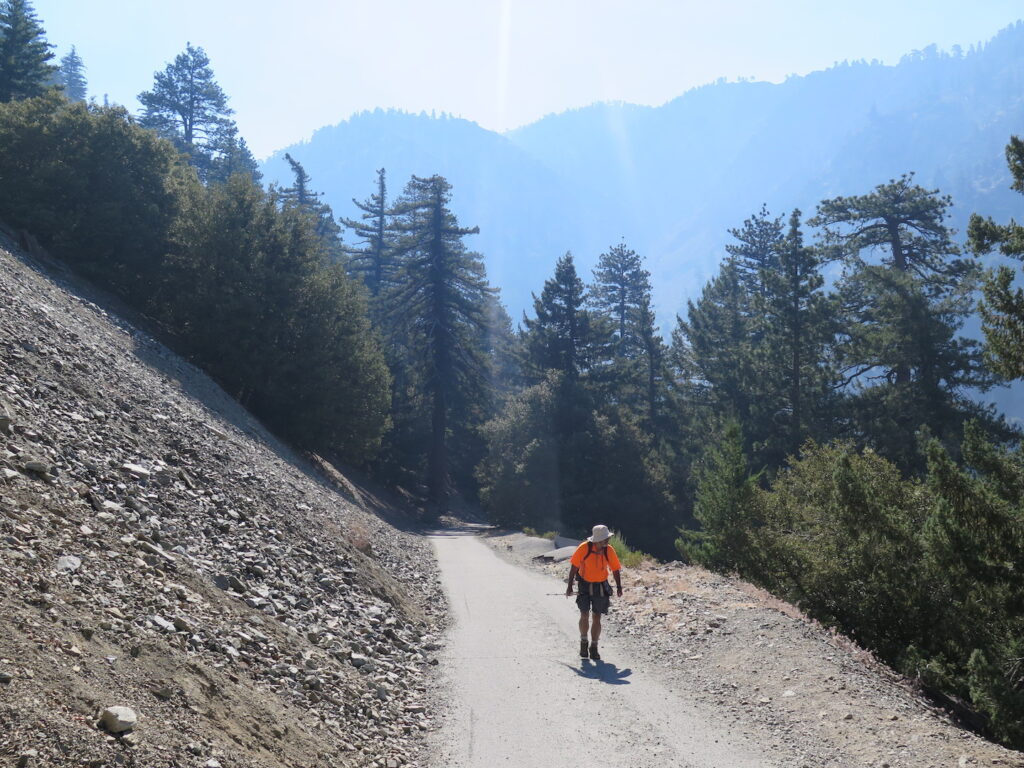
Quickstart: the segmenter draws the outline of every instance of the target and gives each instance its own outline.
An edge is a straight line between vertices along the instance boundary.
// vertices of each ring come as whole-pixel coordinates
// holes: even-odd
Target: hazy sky
[[[803,74],[845,59],[876,59],[893,64],[905,53],[934,43],[943,49],[985,41],[1024,14],[1023,0],[775,0],[617,0],[168,0],[33,0],[33,6],[59,56],[75,45],[87,68],[89,94],[137,108],[136,94],[151,87],[153,74],[191,43],[207,50],[217,79],[229,96],[241,132],[258,158],[309,136],[314,130],[375,106],[453,113],[498,131],[516,127],[550,113],[606,99],[656,105],[720,77],[780,81],[790,74]]]

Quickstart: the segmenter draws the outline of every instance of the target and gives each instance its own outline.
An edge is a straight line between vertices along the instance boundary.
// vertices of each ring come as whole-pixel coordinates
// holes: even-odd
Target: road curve
[[[441,662],[442,685],[451,701],[442,726],[430,739],[430,765],[437,768],[564,767],[591,763],[612,768],[639,766],[646,768],[748,768],[780,765],[739,734],[727,732],[712,712],[700,709],[683,691],[673,690],[659,681],[659,669],[633,663],[611,631],[601,639],[602,662],[581,661],[578,657],[577,611],[572,601],[555,593],[564,592],[564,582],[508,564],[470,532],[445,532],[432,536],[454,621]],[[614,604],[605,626],[615,622]]]

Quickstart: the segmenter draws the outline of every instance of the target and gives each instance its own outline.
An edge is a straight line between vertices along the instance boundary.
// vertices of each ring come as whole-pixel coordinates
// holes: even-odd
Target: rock
[[[127,472],[140,479],[147,479],[151,477],[151,472],[140,465],[130,463],[126,463],[121,466],[122,470]]]
[[[33,472],[41,474],[49,474],[53,466],[49,463],[41,460],[29,460],[24,463],[23,467],[27,471]]]
[[[241,594],[244,594],[249,590],[246,584],[234,575],[230,575],[228,578],[228,582],[229,586],[232,590]]]
[[[81,566],[82,562],[80,558],[69,555],[59,557],[55,568],[59,572],[76,572]]]
[[[157,627],[166,632],[175,632],[176,628],[174,624],[160,616],[156,614],[149,616],[149,621]]]
[[[36,765],[36,761],[38,757],[38,750],[31,749],[24,752],[19,756],[17,764],[18,768],[32,768]]]
[[[13,674],[6,671],[0,670],[0,684],[6,685],[11,683],[13,679]]]
[[[174,690],[169,686],[163,685],[151,689],[154,695],[158,698],[164,701],[170,700],[174,695]]]
[[[109,732],[113,734],[124,733],[130,731],[136,726],[138,718],[136,713],[130,708],[122,706],[114,706],[103,709],[100,715],[100,724]]]
[[[175,557],[157,546],[145,541],[139,540],[137,543],[138,548],[146,552],[160,557],[171,563],[176,562]]]

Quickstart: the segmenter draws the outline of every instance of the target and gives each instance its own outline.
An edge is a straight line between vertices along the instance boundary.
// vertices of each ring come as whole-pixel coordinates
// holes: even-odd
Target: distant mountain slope
[[[729,227],[736,226],[763,203],[779,214],[799,206],[809,217],[822,197],[861,193],[905,171],[916,171],[919,182],[954,195],[956,226],[962,229],[973,210],[1006,218],[1021,205],[1011,191],[1002,151],[1010,135],[1024,126],[1024,24],[1019,21],[976,50],[942,53],[932,48],[910,54],[894,67],[856,61],[775,84],[754,82],[718,83],[698,88],[658,108],[605,103],[548,117],[503,137],[462,119],[375,111],[317,131],[308,142],[281,150],[263,165],[268,181],[290,183],[284,150],[302,162],[337,213],[352,216],[351,197],[364,198],[372,191],[375,168],[386,167],[392,196],[399,192],[410,174],[443,173],[454,185],[454,208],[465,225],[479,225],[482,233],[470,244],[485,255],[492,281],[500,287],[513,318],[520,317],[564,250],[573,250],[585,275],[603,250],[623,238],[649,260],[659,317],[666,326],[717,268]]]
[[[615,222],[630,242],[648,257],[663,318],[680,309],[716,268],[729,227],[737,225],[764,202],[778,214],[798,206],[809,216],[822,197],[862,193],[898,174],[916,170],[919,183],[954,195],[955,225],[962,228],[972,210],[1006,216],[1021,205],[1009,185],[1003,150],[1009,136],[1024,125],[1024,26],[1020,22],[998,34],[988,45],[968,53],[942,54],[932,48],[906,56],[897,66],[863,63],[844,64],[779,84],[745,82],[715,84],[696,89],[655,110],[605,104],[550,117],[509,134],[509,138],[582,190],[613,183],[618,191],[598,218]]]

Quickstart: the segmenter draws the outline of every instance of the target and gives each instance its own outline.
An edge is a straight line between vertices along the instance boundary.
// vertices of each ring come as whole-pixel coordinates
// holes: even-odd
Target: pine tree
[[[545,371],[554,370],[564,375],[568,381],[578,381],[592,363],[592,336],[590,315],[584,305],[586,297],[584,284],[577,274],[572,254],[568,252],[557,261],[554,277],[545,282],[540,297],[533,296],[535,318],[524,317],[525,341],[531,375],[538,381],[543,380]]]
[[[985,277],[981,310],[988,357],[997,373],[1011,379],[1024,379],[1024,291],[1015,284],[1014,271],[1005,265],[989,272]],[[1001,254],[1024,261],[1024,227],[1012,220],[1008,225],[998,225],[991,219],[974,214],[971,218],[968,233],[971,248],[978,254],[990,253],[997,245]],[[1013,135],[1006,149],[1006,156],[1013,178],[1012,189],[1024,195],[1024,141]]]
[[[210,183],[224,183],[234,174],[244,174],[257,183],[261,182],[262,174],[259,170],[257,161],[249,149],[244,139],[239,136],[236,125],[232,122],[224,125],[223,129],[209,146],[208,165],[205,175],[205,180]]]
[[[742,424],[749,424],[754,401],[753,391],[755,376],[750,340],[751,300],[743,285],[737,264],[729,258],[722,264],[719,274],[707,284],[697,302],[688,302],[687,320],[677,318],[677,327],[673,335],[673,357],[678,361],[683,361],[681,373],[689,380],[696,396],[716,412],[738,420]]]
[[[584,445],[594,445],[594,397],[589,377],[599,345],[593,314],[585,307],[586,295],[584,284],[577,274],[572,253],[567,253],[557,261],[553,277],[546,281],[539,297],[534,296],[534,318],[524,317],[523,339],[528,379],[542,383],[550,393],[551,403],[544,434],[534,436],[544,445],[550,444],[554,462],[557,497],[545,507],[560,510],[561,522],[570,524],[583,523],[581,516],[589,500],[588,457]],[[533,482],[532,478],[523,478],[524,484]]]
[[[642,348],[638,338],[638,320],[641,307],[645,301],[649,300],[651,291],[649,273],[643,269],[641,257],[622,242],[601,255],[597,267],[594,271],[594,281],[590,294],[593,309],[611,318],[614,325],[613,345],[616,357],[635,358]]]
[[[743,447],[744,442],[740,424],[734,420],[729,420],[719,440],[707,449],[699,471],[696,497],[695,516],[701,527],[698,531],[682,529],[675,546],[685,559],[722,571],[737,571],[748,576],[757,571],[758,558],[755,531],[758,524],[754,498],[759,476],[750,473]]]
[[[995,736],[1018,745],[1024,742],[1024,586],[1019,574],[1024,566],[1024,450],[1007,451],[992,444],[976,424],[967,424],[962,452],[967,466],[959,468],[942,446],[933,439],[927,447],[929,470],[926,489],[933,509],[922,534],[929,558],[928,569],[934,575],[936,615],[930,616],[919,644],[932,658],[925,681],[970,698],[975,707],[986,714]]]
[[[772,218],[766,205],[762,205],[760,211],[744,221],[742,227],[730,229],[729,234],[737,241],[724,247],[736,266],[740,277],[748,293],[752,296],[762,294],[764,286],[764,276],[774,271],[778,265],[778,253],[784,230],[781,216]]]
[[[69,52],[61,58],[57,75],[58,81],[67,97],[74,101],[85,101],[87,94],[86,89],[87,85],[84,73],[85,69],[84,63],[73,45]]]
[[[188,43],[185,50],[161,72],[154,73],[154,89],[139,94],[138,98],[143,107],[140,124],[173,141],[179,149],[188,155],[203,181],[224,181],[235,169],[255,167],[255,162],[247,148],[239,139],[226,94],[216,82],[205,51]]]
[[[385,168],[377,170],[377,191],[363,202],[352,200],[361,213],[358,220],[342,218],[342,225],[353,231],[362,244],[361,248],[346,248],[349,272],[361,278],[373,297],[377,297],[387,290],[391,283],[395,267],[392,251]]]
[[[960,258],[950,230],[944,225],[951,199],[913,184],[912,173],[878,186],[871,194],[823,200],[810,224],[824,227],[823,243],[841,258],[845,271],[837,289],[844,308],[839,353],[846,380],[860,388],[854,411],[861,435],[905,470],[923,470],[914,435],[923,425],[953,450],[959,445],[962,426],[967,417],[986,418],[985,410],[962,394],[966,389],[986,390],[995,380],[983,367],[978,343],[957,336],[972,307],[971,293],[977,281],[977,264]],[[871,253],[881,253],[878,259],[868,260]]]
[[[663,412],[669,396],[668,387],[669,380],[667,368],[667,360],[668,351],[656,324],[650,298],[646,297],[640,306],[637,321],[637,334],[641,352],[642,371],[644,376],[644,405],[645,429],[652,434],[660,434],[663,429]]]
[[[790,217],[788,231],[775,247],[774,268],[762,270],[763,291],[755,299],[756,321],[759,330],[761,365],[765,395],[769,402],[768,409],[773,422],[764,436],[766,464],[779,467],[787,454],[794,454],[808,437],[824,439],[834,434],[829,423],[834,407],[833,389],[836,385],[836,375],[831,366],[829,346],[834,336],[833,306],[822,290],[824,281],[820,271],[820,255],[815,249],[805,246],[800,226],[801,211],[795,209]]]
[[[401,275],[387,302],[400,321],[412,359],[422,368],[421,380],[431,420],[427,464],[428,498],[444,511],[450,492],[449,432],[455,425],[473,419],[475,409],[487,395],[487,358],[477,341],[487,330],[487,297],[495,291],[487,283],[481,256],[466,249],[462,238],[479,232],[478,228],[461,228],[450,209],[451,187],[441,175],[424,178],[413,176],[395,208]],[[487,415],[478,411],[475,418],[480,423]]]
[[[315,192],[310,188],[311,178],[300,162],[295,159],[287,152],[285,158],[292,170],[294,177],[293,186],[280,190],[280,195],[285,207],[292,207],[310,216],[314,223],[315,231],[320,238],[330,259],[339,264],[343,255],[341,240],[341,228],[335,220],[332,208],[321,199],[321,193]]]
[[[0,103],[43,95],[57,68],[49,63],[54,57],[51,45],[46,42],[43,29],[36,16],[29,0],[1,0],[0,5]]]

